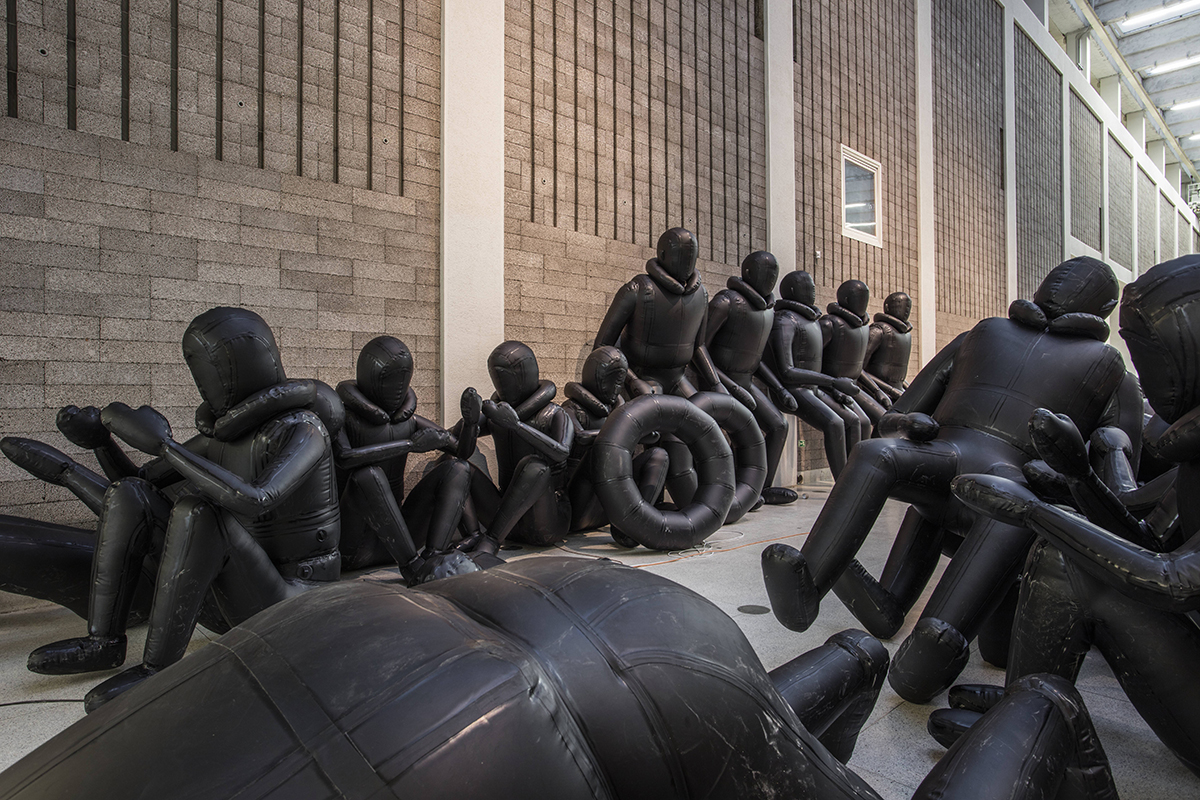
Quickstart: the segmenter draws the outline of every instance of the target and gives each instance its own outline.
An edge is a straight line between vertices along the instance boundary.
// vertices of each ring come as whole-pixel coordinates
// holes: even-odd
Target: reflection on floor
[[[829,486],[805,487],[806,498],[788,507],[766,507],[717,532],[701,547],[684,552],[666,553],[618,548],[604,531],[573,537],[556,548],[505,550],[508,559],[536,557],[543,554],[607,557],[664,575],[703,594],[738,622],[768,670],[825,641],[832,634],[858,624],[833,595],[824,601],[819,622],[802,635],[785,630],[766,609],[768,604],[759,569],[759,554],[767,542],[787,541],[799,546],[819,511]],[[56,606],[0,593],[0,769],[4,768],[83,715],[81,699],[88,689],[112,673],[73,677],[45,677],[28,672],[24,666],[29,651],[43,643],[85,633],[85,625],[78,617]],[[1139,717],[1101,658],[1096,653],[1087,659],[1079,684],[1113,766],[1122,799],[1190,797],[1200,793],[1200,781],[1175,760]],[[944,751],[924,731],[929,710],[946,704],[944,695],[925,707],[903,701],[885,684],[880,700],[863,733],[850,765],[889,800],[907,798]],[[890,502],[859,557],[866,567],[878,575],[903,514],[903,506]],[[1003,671],[986,666],[974,651],[963,681],[1002,684]],[[145,627],[130,633],[130,665],[140,656]],[[915,623],[915,610],[907,626],[888,646],[893,652]],[[198,630],[191,649],[204,647],[210,636]]]

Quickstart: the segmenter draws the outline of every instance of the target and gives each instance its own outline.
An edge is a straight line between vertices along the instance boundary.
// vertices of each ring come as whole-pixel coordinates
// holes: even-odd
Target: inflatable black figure
[[[572,510],[570,530],[574,532],[598,528],[610,522],[595,490],[596,481],[605,477],[596,475],[592,444],[609,415],[621,402],[620,395],[628,369],[625,357],[616,347],[604,346],[592,351],[584,362],[580,382],[567,382],[563,394],[568,398],[560,405],[576,425],[568,491]],[[656,504],[665,484],[668,462],[666,450],[653,445],[659,437],[656,431],[642,440],[647,446],[632,461],[632,476],[645,503]],[[613,539],[623,546],[634,547],[638,542],[622,533],[616,526],[609,526]]]
[[[483,417],[478,424],[478,436],[492,435],[498,466],[498,487],[483,471],[472,465],[471,496],[474,508],[486,530],[468,539],[461,545],[467,552],[494,555],[511,533],[517,541],[543,546],[562,538],[569,530],[571,518],[570,500],[567,492],[568,462],[575,430],[568,414],[552,400],[558,391],[552,382],[540,380],[535,354],[522,342],[508,341],[496,347],[488,357],[488,369],[497,393],[482,405]],[[459,437],[467,435],[473,426],[464,423],[456,428]]]
[[[903,698],[924,703],[949,685],[967,662],[969,644],[1012,585],[1035,537],[1028,529],[977,515],[949,496],[950,481],[959,473],[980,472],[1023,480],[1020,466],[1037,457],[1026,422],[1034,409],[1044,406],[1069,416],[1087,434],[1101,426],[1114,426],[1137,433],[1141,422],[1141,398],[1134,378],[1126,372],[1119,353],[1107,345],[1108,327],[1103,319],[1117,302],[1117,283],[1109,267],[1091,258],[1076,258],[1053,268],[1031,301],[1014,301],[1008,319],[988,318],[947,346],[925,367],[879,423],[885,438],[868,440],[856,447],[800,552],[779,543],[763,552],[764,576],[776,615],[788,628],[805,630],[818,614],[819,600],[832,588],[873,634],[893,636],[933,571],[944,544],[950,548],[963,538],[914,630],[898,651],[888,680]],[[880,584],[853,559],[889,495],[914,505],[893,547]]]
[[[869,330],[868,344],[859,383],[876,401],[883,408],[887,408],[897,399],[907,386],[906,381],[912,345],[912,326],[909,321],[912,305],[910,296],[903,292],[894,292],[884,299],[884,312],[876,314]],[[878,417],[872,420],[878,424]]]
[[[767,251],[755,251],[742,260],[741,277],[729,277],[726,288],[716,294],[709,304],[706,332],[706,345],[718,375],[726,387],[733,391],[735,386],[751,396],[753,402],[749,407],[766,443],[766,474],[762,497],[764,503],[777,505],[793,503],[799,496],[789,488],[772,486],[787,436],[787,421],[768,396],[752,380],[760,365],[772,328],[775,301],[773,291],[778,275],[778,265],[774,256]]]
[[[356,569],[388,562],[396,562],[409,580],[474,568],[470,561],[449,547],[451,538],[458,526],[470,491],[471,469],[465,458],[445,458],[428,472],[404,499],[404,480],[408,454],[441,450],[459,456],[458,443],[448,431],[416,413],[417,396],[410,386],[414,365],[412,355],[402,341],[390,336],[377,337],[366,344],[358,356],[355,380],[342,381],[336,389],[346,408],[346,426],[334,439],[334,452],[341,475],[342,534],[340,547],[343,569]],[[469,388],[463,397],[464,429],[474,430],[480,415],[481,399]]]
[[[201,435],[183,446],[173,440],[167,420],[151,408],[110,404],[101,415],[106,427],[133,447],[159,457],[187,481],[189,489],[173,503],[152,484],[136,477],[116,481],[105,493],[93,569],[87,636],[46,645],[30,654],[29,669],[50,674],[88,672],[120,666],[125,656],[125,629],[137,573],[157,531],[165,530],[143,663],[125,671],[92,690],[85,702],[92,709],[182,657],[210,588],[225,619],[234,624],[291,595],[339,576],[340,556],[337,549],[340,521],[331,441],[321,418],[309,409],[317,400],[313,381],[287,381],[272,333],[260,316],[244,309],[216,308],[198,316],[184,332],[183,352],[204,402],[197,418],[212,420],[211,435]]]
[[[798,270],[785,275],[780,282],[780,297],[776,304],[774,322],[758,375],[776,394],[785,409],[796,414],[798,418],[822,431],[827,460],[835,478],[840,474],[850,451],[861,439],[863,428],[857,408],[852,408],[851,397],[859,392],[858,384],[850,378],[835,378],[822,371],[823,353],[831,328],[820,325],[821,313],[815,306],[816,290],[811,274]]]
[[[826,340],[821,367],[828,375],[858,381],[862,373],[870,338],[869,319],[866,315],[871,292],[866,284],[858,280],[848,280],[839,285],[836,295],[837,301],[827,305],[827,312],[820,320]],[[881,417],[885,409],[868,394],[860,393],[850,398],[849,406],[860,418],[862,440],[870,438],[875,419]]]
[[[408,590],[394,581],[369,579],[339,583],[277,605],[55,737],[0,776],[0,798],[161,797],[317,798],[452,797],[468,800],[503,797],[603,798],[774,797],[871,800],[879,795],[844,765],[882,684],[888,653],[878,642],[859,632],[837,633],[828,643],[767,674],[736,624],[707,600],[659,576],[604,561],[538,558]],[[1065,680],[1023,681],[930,774],[915,797],[984,800],[996,798],[1116,798],[1103,754],[1084,708]]]
[[[1074,680],[1090,647],[1098,648],[1142,717],[1183,763],[1200,776],[1200,690],[1193,676],[1200,659],[1200,634],[1194,616],[1200,605],[1200,506],[1185,499],[1200,489],[1200,367],[1195,355],[1200,344],[1200,256],[1190,255],[1155,266],[1126,287],[1120,311],[1121,330],[1153,408],[1171,427],[1145,446],[1176,465],[1175,490],[1184,501],[1176,505],[1182,544],[1165,552],[1176,510],[1173,498],[1141,520],[1131,515],[1115,495],[1091,473],[1083,437],[1072,421],[1041,411],[1030,422],[1040,454],[1065,477],[1078,504],[1093,522],[1039,500],[1024,487],[996,476],[966,475],[955,480],[954,493],[978,510],[1010,524],[1028,525],[1042,538],[1026,565],[1008,669],[1010,683],[1032,671],[1054,673]],[[930,729],[957,721],[939,714]],[[980,692],[958,692],[978,704]]]

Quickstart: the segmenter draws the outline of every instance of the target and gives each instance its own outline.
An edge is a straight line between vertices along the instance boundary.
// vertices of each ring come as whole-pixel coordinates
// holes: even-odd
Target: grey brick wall
[[[1070,95],[1070,137],[1071,153],[1070,176],[1071,218],[1071,234],[1083,242],[1099,251],[1101,245],[1102,169],[1102,127],[1100,121],[1077,94],[1073,90]]]
[[[1175,216],[1174,206],[1161,190],[1158,194],[1159,210],[1159,237],[1158,258],[1159,262],[1169,260],[1175,257],[1176,237],[1174,220]]]
[[[1112,261],[1127,268],[1133,267],[1133,159],[1111,134],[1108,138],[1108,205],[1106,217],[1108,226],[1109,256]]]
[[[1157,198],[1158,194],[1153,179],[1139,167],[1137,171],[1138,213],[1138,271],[1143,272],[1158,262],[1158,236],[1156,222]]]
[[[1042,279],[1061,259],[1063,252],[1062,76],[1018,25],[1015,31],[1015,129],[1017,260],[1018,295],[1024,298],[1031,297]]]

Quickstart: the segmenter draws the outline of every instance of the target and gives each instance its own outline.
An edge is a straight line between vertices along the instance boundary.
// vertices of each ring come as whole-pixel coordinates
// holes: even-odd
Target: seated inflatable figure
[[[477,435],[493,437],[498,468],[498,487],[483,471],[472,465],[471,500],[485,531],[468,538],[460,545],[466,552],[495,555],[510,534],[518,541],[545,546],[563,537],[570,530],[571,510],[567,489],[567,464],[575,431],[569,415],[552,400],[557,391],[552,381],[541,381],[534,351],[521,342],[507,341],[498,346],[488,357],[488,369],[496,390],[492,400],[484,401]],[[462,424],[457,430],[460,437],[472,426]]]
[[[861,387],[872,396],[881,408],[888,408],[907,387],[906,381],[912,345],[912,326],[909,321],[912,305],[912,299],[905,292],[894,292],[884,299],[884,312],[876,314],[869,330],[868,344],[864,360],[863,370],[858,380]],[[876,425],[879,421],[877,417],[872,420]]]
[[[435,465],[404,498],[404,480],[408,454],[442,450],[458,455],[458,443],[448,431],[416,413],[417,396],[410,386],[414,366],[411,352],[399,339],[384,335],[367,342],[358,356],[355,380],[342,381],[336,389],[346,408],[346,425],[334,441],[335,460],[342,474],[342,531],[340,548],[343,569],[355,569],[395,561],[410,581],[458,569],[474,569],[468,559],[450,548],[451,537],[458,528],[470,489],[471,470],[464,458],[448,458]],[[482,402],[472,388],[463,395],[464,429],[475,430]]]
[[[797,269],[780,280],[780,297],[777,301],[772,329],[758,375],[777,395],[786,409],[796,414],[798,418],[823,432],[826,459],[835,478],[842,472],[850,450],[862,437],[861,417],[852,407],[851,397],[859,393],[858,383],[849,378],[835,378],[822,370],[824,348],[831,328],[820,325],[821,313],[815,306],[816,290],[812,275]]]
[[[828,304],[827,313],[820,318],[825,344],[822,359],[822,370],[831,377],[844,378],[857,382],[861,376],[870,340],[869,318],[866,316],[870,293],[866,284],[858,280],[848,280],[838,286],[835,302]],[[848,407],[859,417],[862,439],[870,438],[875,419],[881,417],[885,409],[868,394],[861,392],[849,398]]]
[[[92,709],[182,657],[210,588],[226,620],[233,625],[289,596],[340,576],[340,519],[330,435],[318,415],[309,409],[318,399],[313,381],[287,381],[272,332],[258,314],[240,308],[215,308],[195,318],[184,333],[183,352],[205,404],[196,416],[212,420],[211,434],[195,437],[185,446],[174,441],[167,420],[151,408],[110,404],[101,415],[105,426],[129,445],[160,458],[187,481],[188,489],[173,502],[147,481],[135,477],[115,481],[105,493],[94,561],[87,636],[46,645],[32,652],[28,667],[37,673],[64,674],[110,669],[124,662],[130,598],[138,571],[156,530],[165,530],[143,661],[90,691],[86,703]]]
[[[759,367],[772,329],[775,299],[772,293],[778,276],[778,265],[774,256],[767,251],[755,251],[742,260],[741,277],[729,277],[726,288],[716,294],[709,303],[706,336],[706,345],[718,375],[725,386],[741,388],[754,399],[750,408],[766,442],[767,470],[762,497],[764,503],[778,505],[794,502],[799,496],[789,488],[772,486],[787,436],[787,423],[782,413],[752,379]]]
[[[452,797],[467,800],[536,796],[563,800],[787,797],[823,800],[879,800],[869,785],[844,765],[876,700],[887,666],[887,651],[868,635],[848,630],[768,674],[736,624],[712,603],[663,577],[603,560],[535,558],[411,590],[377,575],[333,585],[277,605],[55,737],[0,775],[0,798],[159,797],[334,797],[356,800],[383,797]],[[1029,679],[1015,686],[982,726],[940,762],[914,795],[923,800],[1032,800],[1036,798],[1115,800],[1111,776],[1086,710],[1066,681]]]
[[[647,261],[645,274],[636,276],[617,291],[603,320],[593,344],[593,349],[606,345],[619,347],[629,364],[625,386],[630,396],[662,392],[690,398],[698,390],[684,374],[690,365],[694,367],[705,389],[731,393],[747,407],[753,407],[754,401],[750,394],[733,383],[730,388],[722,384],[705,345],[708,296],[696,267],[699,246],[697,237],[685,228],[673,228],[660,235],[656,257]],[[670,436],[661,443],[670,456],[670,472],[667,485],[676,504],[686,505],[695,493],[697,481],[688,449]]]
[[[595,491],[595,482],[603,477],[595,475],[595,458],[590,446],[612,410],[621,404],[620,392],[626,378],[627,364],[624,356],[616,347],[604,346],[592,351],[583,364],[581,382],[570,382],[563,388],[567,400],[560,405],[575,425],[573,453],[570,458],[568,493],[572,511],[570,528],[571,532],[595,529],[607,524],[609,520]],[[668,462],[666,450],[653,445],[658,435],[652,435],[645,449],[633,459],[634,478],[645,501],[652,504],[657,502],[665,483]],[[638,543],[614,527],[610,527],[611,535],[616,542],[626,547],[635,547]]]
[[[1014,582],[1035,535],[1029,529],[974,514],[949,494],[950,481],[958,474],[981,472],[1024,480],[1020,467],[1038,455],[1029,436],[1027,420],[1035,408],[1046,407],[1069,416],[1088,435],[1098,427],[1113,426],[1137,433],[1141,418],[1141,394],[1117,351],[1105,343],[1109,330],[1104,320],[1117,301],[1117,282],[1107,265],[1084,256],[1054,267],[1031,301],[1014,301],[1008,318],[988,318],[954,340],[927,365],[879,423],[882,438],[861,442],[855,449],[799,552],[783,544],[771,545],[763,554],[764,576],[776,615],[788,628],[805,630],[817,616],[820,599],[831,589],[875,635],[893,636],[932,573],[943,548],[962,540],[912,633],[898,650],[889,679],[896,691],[911,702],[926,702],[949,685],[967,662],[968,646]],[[903,525],[879,584],[853,559],[889,496],[912,504],[915,523]]]
[[[1026,564],[1008,668],[1010,684],[1032,672],[1049,672],[1074,681],[1090,648],[1097,648],[1150,728],[1188,768],[1200,776],[1200,688],[1193,678],[1200,659],[1200,633],[1194,620],[1200,605],[1200,505],[1169,499],[1141,520],[1133,516],[1112,490],[1091,471],[1082,433],[1072,420],[1041,410],[1029,421],[1040,455],[1065,478],[1086,519],[1041,500],[1018,483],[989,475],[964,475],[954,481],[954,493],[972,507],[1007,524],[1029,526],[1040,538]],[[1125,288],[1120,311],[1121,332],[1141,377],[1142,389],[1168,428],[1145,446],[1176,465],[1174,490],[1184,499],[1200,486],[1200,366],[1195,357],[1200,331],[1200,256],[1190,255],[1155,266]],[[964,709],[986,709],[1000,692],[979,687],[956,687],[951,700]],[[966,711],[955,714],[935,713],[930,729],[945,733],[979,717]],[[1177,517],[1182,536],[1172,537],[1170,522]],[[1171,550],[1166,543],[1173,537],[1183,541]]]

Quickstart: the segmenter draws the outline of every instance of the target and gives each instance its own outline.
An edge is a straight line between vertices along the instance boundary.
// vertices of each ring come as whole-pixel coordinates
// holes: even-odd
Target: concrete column
[[[1100,93],[1103,100],[1109,107],[1119,118],[1121,114],[1121,102],[1122,96],[1120,78],[1119,74],[1100,79]]]
[[[442,124],[440,281],[441,391],[443,422],[457,419],[460,393],[467,386],[475,386],[485,397],[491,393],[485,358],[504,336],[504,0],[442,0],[442,57],[441,116]]]
[[[917,306],[919,311],[918,341],[920,362],[923,367],[936,354],[936,219],[934,158],[932,0],[918,0],[916,27],[918,180],[918,214],[919,270]]]
[[[1164,170],[1164,174],[1169,185],[1177,192],[1181,192],[1181,186],[1182,168],[1180,162],[1174,162],[1166,165]]]
[[[793,0],[767,0],[765,8],[765,67],[767,163],[767,249],[777,257],[781,276],[795,269],[797,245],[795,127],[793,45]],[[798,467],[798,419],[788,414],[789,432],[775,480],[775,486],[790,486],[795,483]]]
[[[1124,119],[1124,124],[1139,146],[1145,149],[1146,145],[1146,116],[1144,111],[1138,111],[1127,114]]]
[[[1166,165],[1165,161],[1166,153],[1165,142],[1161,139],[1156,139],[1146,143],[1145,149],[1147,154],[1154,165],[1158,168],[1159,172],[1165,174]]]

